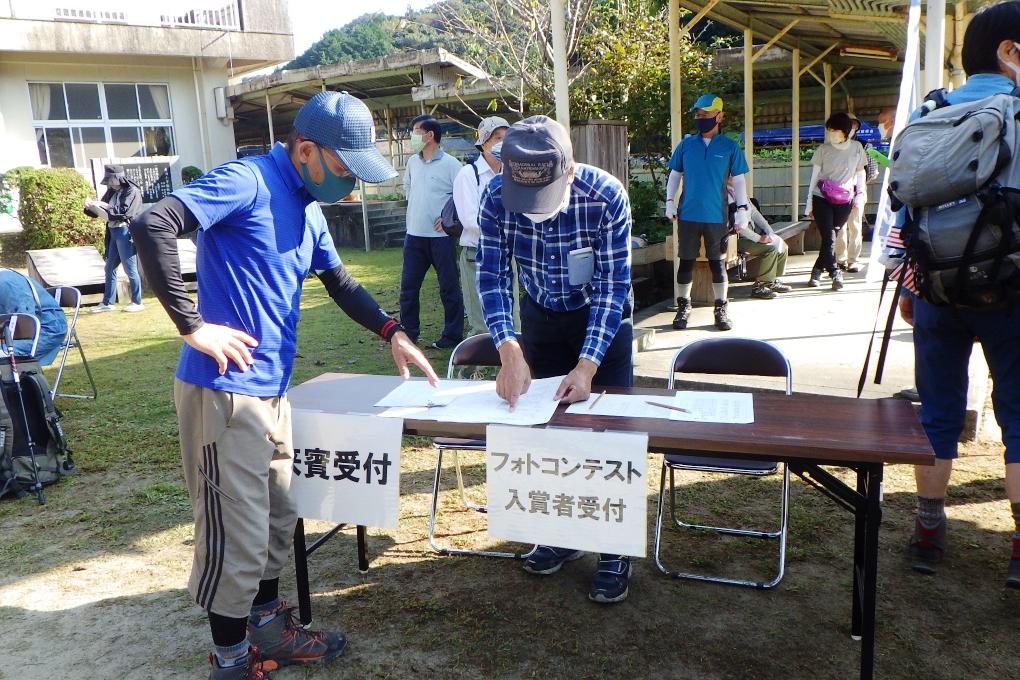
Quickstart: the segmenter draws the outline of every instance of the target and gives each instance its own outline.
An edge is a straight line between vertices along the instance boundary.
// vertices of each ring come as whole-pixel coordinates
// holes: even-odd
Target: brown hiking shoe
[[[945,551],[947,523],[944,517],[941,522],[935,528],[929,529],[924,528],[919,521],[915,520],[915,531],[908,546],[911,568],[915,571],[928,575],[935,575],[937,565],[941,560]]]
[[[286,602],[281,601],[276,617],[259,628],[249,618],[248,635],[253,644],[258,646],[262,656],[273,661],[280,666],[295,665],[325,665],[342,654],[347,645],[347,638],[341,633],[308,631],[297,622],[294,613],[295,607],[286,607]]]
[[[277,670],[278,664],[271,660],[262,659],[259,650],[250,646],[247,663],[240,665],[224,668],[220,668],[213,653],[209,654],[210,671],[209,680],[271,680],[267,671]]]

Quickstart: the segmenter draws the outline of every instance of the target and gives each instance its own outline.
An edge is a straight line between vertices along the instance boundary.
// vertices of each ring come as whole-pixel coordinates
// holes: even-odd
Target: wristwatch
[[[736,205],[736,210],[743,210],[748,211],[749,209],[748,205],[746,204]]]

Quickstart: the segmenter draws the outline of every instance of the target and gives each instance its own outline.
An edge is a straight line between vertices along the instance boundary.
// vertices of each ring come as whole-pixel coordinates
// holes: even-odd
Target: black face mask
[[[714,129],[718,123],[718,118],[695,118],[695,124],[699,132],[703,134],[707,133]]]

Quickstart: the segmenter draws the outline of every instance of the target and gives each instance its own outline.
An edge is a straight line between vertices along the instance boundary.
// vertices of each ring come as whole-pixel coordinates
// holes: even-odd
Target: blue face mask
[[[310,195],[318,201],[326,203],[334,203],[349,195],[353,190],[356,184],[356,178],[352,176],[338,176],[331,172],[326,165],[323,156],[322,150],[319,148],[320,163],[324,176],[322,182],[317,184],[311,179],[306,163],[301,163],[303,181],[306,189]]]

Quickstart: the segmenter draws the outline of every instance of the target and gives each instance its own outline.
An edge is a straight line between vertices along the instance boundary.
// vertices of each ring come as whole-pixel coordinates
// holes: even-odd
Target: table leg
[[[871,680],[873,673],[875,649],[875,627],[879,533],[882,512],[880,503],[883,468],[881,464],[867,465],[867,482],[865,541],[861,606],[862,612],[862,625],[861,676],[861,680]]]
[[[358,525],[356,530],[357,536],[358,566],[360,573],[364,574],[368,572],[369,567],[367,555],[366,534],[366,526]]]
[[[306,546],[303,519],[299,518],[296,523],[294,537],[295,572],[299,609],[299,617],[302,623],[306,625],[310,623],[312,618],[311,614],[310,591],[307,560],[308,556]]]
[[[866,502],[857,505],[854,510],[855,525],[854,534],[854,540],[852,594],[852,615],[851,638],[860,642],[862,634],[862,595],[861,588],[864,571],[866,539],[865,541],[868,510]],[[864,466],[857,468],[857,492],[861,499],[865,499],[867,491],[867,471]]]

